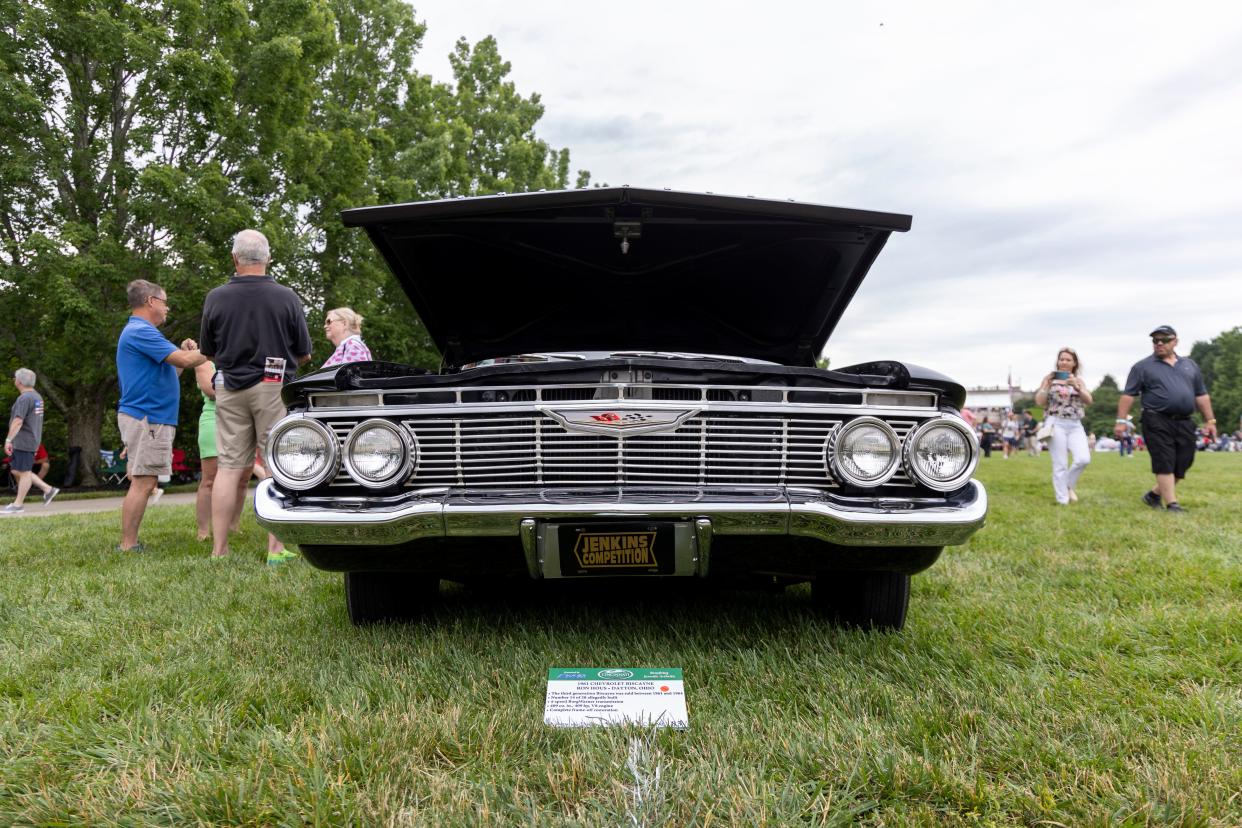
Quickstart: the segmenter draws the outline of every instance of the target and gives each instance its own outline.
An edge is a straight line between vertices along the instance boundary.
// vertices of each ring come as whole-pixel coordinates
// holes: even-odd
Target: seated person
[[[34,459],[34,466],[32,470],[35,475],[41,479],[45,480],[50,470],[50,457],[44,444],[39,443]]]

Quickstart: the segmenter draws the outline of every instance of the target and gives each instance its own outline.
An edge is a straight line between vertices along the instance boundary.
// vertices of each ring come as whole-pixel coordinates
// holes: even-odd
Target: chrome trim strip
[[[524,522],[591,519],[643,519],[709,521],[712,536],[795,535],[847,546],[939,546],[965,543],[986,521],[987,495],[980,481],[969,481],[966,496],[952,503],[942,498],[851,498],[815,491],[772,486],[761,490],[688,488],[671,492],[610,487],[565,491],[516,490],[495,492],[442,491],[372,499],[292,498],[283,494],[268,480],[259,484],[254,501],[258,522],[286,543],[326,545],[391,545],[431,537],[522,537]]]
[[[519,410],[538,405],[641,403],[670,403],[742,406],[751,411],[773,405],[792,408],[821,409],[829,407],[842,413],[878,408],[891,409],[899,415],[923,411],[930,413],[938,410],[938,395],[931,391],[850,387],[808,388],[793,386],[709,385],[696,383],[663,383],[614,381],[547,385],[468,386],[443,388],[437,387],[410,387],[399,389],[320,392],[309,394],[310,411],[329,415],[372,411],[378,403],[386,417],[426,411],[459,410],[463,407],[484,410]],[[790,392],[808,395],[857,394],[860,403],[789,402]],[[452,394],[452,402],[388,404],[387,396],[408,396],[417,394],[436,395]],[[520,393],[530,399],[499,402],[463,401],[464,396],[486,392]],[[729,400],[711,399],[712,392],[743,392],[751,399]],[[348,405],[349,397],[359,397],[358,405]],[[922,405],[905,402],[913,399],[925,400]],[[660,391],[670,396],[660,398]]]
[[[726,413],[748,415],[774,414],[795,415],[820,415],[855,417],[863,413],[894,418],[929,417],[940,413],[938,409],[894,406],[803,403],[758,403],[706,401],[692,404],[703,414]],[[418,405],[367,406],[355,408],[311,408],[310,416],[320,419],[332,419],[340,417],[359,418],[378,415],[391,418],[429,416],[498,415],[530,415],[537,412],[539,404],[532,402],[508,403],[445,403]],[[637,408],[650,408],[652,401],[633,400],[571,401],[548,403],[552,407],[561,408],[580,402],[597,406],[604,405],[616,409],[626,406]],[[667,401],[668,405],[685,407],[693,401]]]

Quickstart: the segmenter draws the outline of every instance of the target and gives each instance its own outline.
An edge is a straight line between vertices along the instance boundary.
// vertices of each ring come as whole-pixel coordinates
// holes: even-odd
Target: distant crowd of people
[[[1133,365],[1119,399],[1112,436],[1087,434],[1082,423],[1086,409],[1094,402],[1081,376],[1081,365],[1077,352],[1068,346],[1058,350],[1053,369],[1043,378],[1034,398],[1037,405],[1044,407],[1045,419],[1042,424],[1029,412],[1006,411],[998,425],[967,410],[962,414],[975,428],[984,456],[989,458],[998,441],[1006,459],[1024,449],[1037,457],[1045,440],[1052,458],[1052,487],[1056,504],[1067,505],[1078,501],[1078,484],[1095,451],[1117,450],[1122,457],[1133,457],[1135,451],[1147,451],[1155,480],[1152,488],[1143,494],[1142,501],[1151,508],[1177,513],[1186,511],[1177,500],[1176,486],[1184,479],[1197,451],[1242,451],[1242,422],[1234,434],[1220,434],[1200,369],[1192,359],[1176,354],[1177,334],[1171,326],[1163,325],[1150,332],[1153,353]],[[1142,397],[1141,431],[1130,413],[1135,400]],[[1192,417],[1197,411],[1204,420],[1197,429]]]
[[[196,503],[197,537],[212,540],[212,556],[229,555],[229,534],[237,530],[250,477],[266,477],[268,433],[286,411],[280,391],[311,356],[312,344],[301,299],[266,273],[271,260],[268,240],[257,230],[243,230],[234,237],[232,252],[235,273],[226,283],[211,290],[204,301],[199,340],[185,339],[177,346],[158,332],[170,314],[169,296],[159,284],[136,278],[126,286],[130,315],[117,341],[116,361],[120,390],[117,418],[130,484],[122,504],[119,552],[144,551],[139,532],[147,506],[159,497],[159,483],[172,473],[173,443],[180,410],[180,375],[192,368],[204,403],[197,427],[201,474]],[[19,513],[32,486],[43,492],[43,503],[50,503],[60,491],[32,473],[41,439],[44,409],[33,371],[22,367],[13,376],[20,395],[12,410],[4,450],[17,485],[17,497],[1,511]],[[362,316],[344,306],[327,311],[322,330],[335,349],[323,367],[373,359],[361,336]],[[298,556],[269,534],[267,562],[276,566]]]

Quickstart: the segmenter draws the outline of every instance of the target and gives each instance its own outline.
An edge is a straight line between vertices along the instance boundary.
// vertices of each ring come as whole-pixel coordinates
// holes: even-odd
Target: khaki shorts
[[[124,413],[118,412],[118,425],[122,440],[126,448],[127,473],[130,477],[167,475],[171,475],[171,461],[175,426],[164,424],[150,424],[145,417],[140,420]]]
[[[262,453],[266,465],[266,446],[268,434],[275,423],[285,416],[286,410],[280,395],[284,384],[260,382],[249,388],[235,391],[220,387],[216,387],[216,439],[218,468],[249,469],[254,465],[257,449]]]

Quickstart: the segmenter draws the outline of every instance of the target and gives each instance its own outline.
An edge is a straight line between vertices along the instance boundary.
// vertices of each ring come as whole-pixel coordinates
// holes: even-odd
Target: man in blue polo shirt
[[[131,484],[123,503],[120,551],[144,551],[138,535],[148,498],[160,474],[170,474],[172,448],[178,416],[180,391],[179,376],[183,369],[192,368],[206,361],[193,339],[186,339],[179,348],[159,333],[158,327],[166,321],[169,309],[165,291],[159,285],[139,279],[128,284],[127,293],[131,314],[118,340],[116,357],[121,393],[118,409],[118,425],[127,454],[127,471]]]
[[[1115,432],[1119,438],[1130,428],[1128,417],[1135,398],[1142,395],[1142,428],[1156,481],[1154,488],[1143,495],[1143,502],[1152,508],[1177,513],[1185,511],[1177,501],[1176,484],[1184,478],[1195,457],[1196,445],[1195,427],[1192,416],[1196,408],[1204,418],[1206,431],[1215,439],[1217,432],[1210,399],[1199,368],[1192,359],[1176,355],[1177,333],[1171,326],[1162,325],[1151,332],[1153,353],[1133,366],[1118,404]]]

